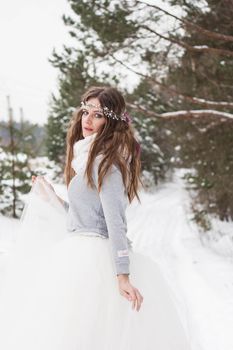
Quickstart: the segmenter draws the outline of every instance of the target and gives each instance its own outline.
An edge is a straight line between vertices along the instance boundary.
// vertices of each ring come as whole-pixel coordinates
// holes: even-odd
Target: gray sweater
[[[98,178],[98,167],[102,156],[98,155],[94,161],[93,174],[93,180],[96,188],[92,189],[86,184],[86,176],[84,180],[85,165],[79,171],[72,179],[68,187],[68,197],[69,203],[64,202],[64,206],[68,212],[67,225],[68,232],[86,232],[90,231],[99,234],[104,238],[109,238],[111,243],[112,251],[112,255],[115,262],[115,274],[129,274],[129,251],[132,247],[131,241],[126,237],[127,229],[127,224],[125,212],[128,202],[128,198],[123,183],[121,172],[115,165],[111,166],[110,171],[104,178],[100,194],[97,190]]]

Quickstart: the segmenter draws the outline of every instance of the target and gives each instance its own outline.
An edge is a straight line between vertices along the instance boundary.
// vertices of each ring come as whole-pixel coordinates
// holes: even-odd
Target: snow
[[[223,106],[228,107],[233,106],[233,103],[229,101],[230,102],[226,101],[214,101],[206,100],[201,98],[193,97],[193,100],[197,101],[197,102],[210,105],[215,106]]]
[[[216,110],[206,109],[202,110],[183,110],[172,112],[168,112],[160,114],[160,117],[170,118],[184,116],[190,115],[194,116],[211,115],[218,117],[231,118],[233,118],[233,114],[225,112],[221,112]],[[223,102],[219,103],[217,103],[223,105]],[[209,101],[207,101],[205,102],[209,104]],[[192,98],[196,100],[198,99],[196,98]]]
[[[206,45],[197,45],[193,46],[193,48],[203,50],[201,49],[206,49],[210,48]]]
[[[152,194],[143,194],[141,207],[136,204],[129,210],[129,236],[134,239],[135,249],[148,255],[159,264],[174,293],[174,299],[179,310],[184,325],[192,340],[192,349],[197,350],[228,350],[233,349],[233,337],[231,327],[233,319],[233,254],[229,255],[226,247],[232,246],[232,241],[222,249],[220,256],[217,246],[222,244],[221,240],[215,242],[215,249],[211,249],[211,245],[203,245],[196,228],[188,219],[189,197],[183,186],[179,176],[177,176],[176,181],[161,188]]]
[[[199,233],[194,223],[190,221],[189,204],[188,194],[184,187],[181,173],[177,173],[172,182],[156,188],[152,188],[150,192],[140,192],[141,204],[135,199],[127,209],[128,231],[129,238],[133,240],[133,249],[149,256],[158,263],[174,295],[174,301],[184,326],[191,340],[192,350],[233,350],[233,336],[232,332],[233,316],[233,255],[231,235],[233,227],[232,223],[222,223],[213,218],[213,235],[202,237],[205,233]],[[17,220],[0,217],[0,257],[8,254],[3,254],[14,241],[17,228]],[[68,199],[65,187],[59,184],[54,186],[57,193],[65,199]],[[0,273],[3,273],[6,260],[2,259],[0,263]],[[217,236],[220,230],[222,234]]]
[[[7,252],[13,243],[16,237],[18,224],[18,220],[5,217],[0,214],[0,286],[1,284],[1,278],[4,272],[5,265],[7,262]]]

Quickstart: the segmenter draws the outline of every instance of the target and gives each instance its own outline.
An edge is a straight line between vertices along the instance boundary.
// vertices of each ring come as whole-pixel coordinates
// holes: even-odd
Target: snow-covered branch
[[[136,3],[144,4],[145,5],[149,7],[152,7],[175,19],[183,23],[187,26],[195,29],[199,32],[208,37],[213,38],[215,39],[229,42],[233,42],[233,36],[229,35],[227,35],[211,31],[204,28],[187,20],[181,18],[167,11],[156,5],[149,4],[145,2],[140,1],[136,1]]]
[[[131,109],[141,113],[141,112],[148,116],[155,117],[160,117],[160,114],[159,114],[144,107],[143,106],[127,102],[127,107],[131,108]]]
[[[159,116],[165,118],[172,118],[184,116],[185,117],[191,117],[189,116],[197,117],[201,117],[208,116],[224,118],[229,118],[233,119],[233,114],[219,111],[213,110],[179,110],[181,111],[169,112],[160,114]]]
[[[233,114],[209,109],[211,110],[181,110],[172,112],[168,112],[160,114],[159,114],[140,105],[129,103],[127,103],[127,106],[138,112],[143,113],[148,116],[152,117],[172,119],[174,118],[185,117],[206,117],[206,116],[222,118],[228,118],[233,119]]]
[[[208,107],[228,108],[232,108],[233,106],[233,102],[223,101],[216,101],[206,100],[201,98],[189,96],[182,93],[173,88],[162,83],[153,77],[142,73],[136,70],[125,63],[118,59],[113,55],[109,54],[114,60],[122,65],[134,73],[140,76],[141,76],[149,81],[151,81],[162,88],[163,89],[169,92],[173,95],[175,95],[195,104],[196,104]]]
[[[193,46],[186,43],[182,41],[169,36],[165,36],[151,28],[147,25],[140,25],[140,28],[142,28],[150,32],[151,33],[153,33],[163,39],[170,42],[180,46],[184,48],[189,51],[198,52],[206,52],[216,54],[218,55],[231,56],[233,57],[233,51],[229,50],[216,48],[207,46],[208,45],[202,45],[198,46],[198,45]]]
[[[233,107],[233,102],[221,101],[212,101],[199,98],[195,97],[192,97],[193,102],[196,103],[207,106],[218,107]]]

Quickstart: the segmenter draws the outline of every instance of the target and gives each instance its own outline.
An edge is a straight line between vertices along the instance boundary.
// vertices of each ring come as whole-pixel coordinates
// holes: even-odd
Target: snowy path
[[[16,236],[18,225],[18,220],[14,219],[11,219],[6,217],[0,216],[0,285],[1,287],[1,282],[4,271],[5,265],[7,262],[7,253],[14,241]]]
[[[174,299],[184,326],[192,341],[192,350],[233,350],[233,334],[231,329],[233,322],[233,259],[229,255],[221,256],[202,244],[197,233],[189,223],[187,219],[186,208],[189,200],[186,192],[182,187],[182,182],[177,179],[176,183],[168,184],[152,194],[144,193],[140,195],[142,205],[135,201],[127,208],[128,230],[128,235],[133,241],[134,249],[149,256],[158,263],[167,281],[174,293]],[[0,277],[4,270],[5,253],[14,240],[17,227],[17,221],[0,217]],[[65,197],[64,188],[59,185],[55,187],[59,194]]]
[[[197,233],[193,231],[186,218],[185,206],[188,200],[186,191],[182,189],[182,185],[179,181],[168,185],[153,194],[145,194],[141,197],[142,205],[133,203],[132,207],[128,210],[127,215],[129,222],[129,237],[133,239],[135,249],[148,255],[158,263],[174,293],[174,298],[185,327],[192,340],[192,350],[233,350],[233,336],[231,327],[233,323],[233,258],[219,256],[208,248],[203,246]]]

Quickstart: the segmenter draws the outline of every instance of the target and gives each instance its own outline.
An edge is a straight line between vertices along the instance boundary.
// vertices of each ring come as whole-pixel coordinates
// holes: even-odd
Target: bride
[[[149,258],[135,251],[132,243],[127,236],[126,208],[135,197],[139,200],[138,192],[140,180],[140,147],[135,138],[130,116],[125,110],[125,100],[118,90],[108,87],[93,87],[83,94],[81,105],[74,114],[67,133],[67,150],[65,172],[65,178],[68,191],[68,203],[59,197],[52,186],[41,176],[32,176],[32,188],[21,219],[21,229],[15,244],[9,254],[9,261],[6,272],[1,283],[0,298],[0,349],[5,350],[164,350],[191,350],[191,345],[174,304],[172,295],[156,263]]]

